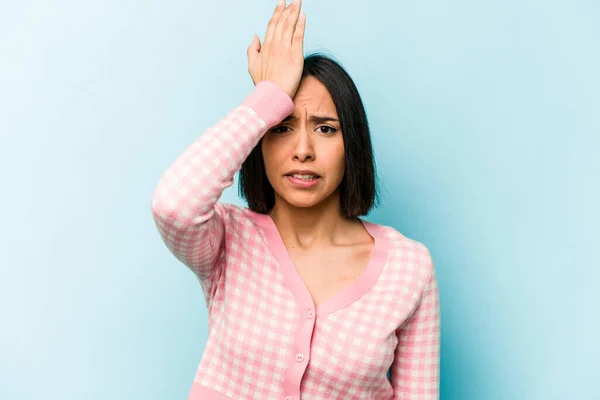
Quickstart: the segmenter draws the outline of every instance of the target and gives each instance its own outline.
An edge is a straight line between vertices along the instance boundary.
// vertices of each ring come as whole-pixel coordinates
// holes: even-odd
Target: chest
[[[290,256],[298,273],[309,291],[316,306],[321,304],[355,282],[365,271],[370,260],[372,248],[369,244],[347,248],[321,250],[308,252],[290,251]]]

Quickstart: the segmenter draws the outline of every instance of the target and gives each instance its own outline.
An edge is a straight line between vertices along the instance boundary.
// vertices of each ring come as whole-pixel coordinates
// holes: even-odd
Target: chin
[[[316,205],[322,201],[322,196],[320,196],[316,193],[304,192],[305,193],[299,192],[294,193],[286,190],[283,194],[280,191],[279,197],[287,203],[294,207],[303,208],[308,208]]]
[[[282,198],[291,205],[298,208],[309,208],[314,206],[318,204],[320,200],[313,197],[303,196],[288,196]]]
[[[329,194],[321,192],[312,192],[290,191],[286,190],[281,192],[280,196],[283,200],[289,204],[294,207],[301,208],[309,208],[317,205],[325,201],[330,201],[332,196],[334,196],[336,192],[330,193]]]

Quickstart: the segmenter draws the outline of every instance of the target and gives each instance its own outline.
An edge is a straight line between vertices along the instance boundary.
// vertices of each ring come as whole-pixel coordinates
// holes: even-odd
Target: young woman
[[[360,219],[372,208],[376,198],[374,164],[368,126],[361,99],[351,78],[337,62],[318,54],[303,58],[303,40],[306,20],[299,1],[286,6],[282,0],[271,17],[263,44],[256,36],[248,51],[249,72],[256,86],[243,102],[196,139],[161,177],[152,199],[153,218],[168,249],[197,276],[203,290],[209,314],[209,336],[188,399],[282,399],[439,399],[440,316],[436,276],[430,253],[424,244],[406,237],[393,228]],[[248,208],[219,202],[223,190],[233,184],[234,173],[240,171],[240,191],[248,202]]]

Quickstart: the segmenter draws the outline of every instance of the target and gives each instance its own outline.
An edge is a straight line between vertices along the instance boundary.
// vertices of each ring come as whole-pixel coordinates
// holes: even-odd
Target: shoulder
[[[258,228],[261,231],[269,227],[268,215],[257,213],[244,206],[240,206],[232,203],[220,202],[218,204],[224,213],[224,218],[227,230],[235,234],[235,233],[247,235]]]
[[[421,282],[424,286],[434,272],[433,260],[429,248],[422,242],[407,236],[402,232],[391,226],[371,223],[376,229],[382,237],[384,237],[388,246],[388,263],[392,268],[401,270],[403,274],[410,274],[418,278],[417,280]]]
[[[218,202],[224,208],[231,219],[238,220],[246,220],[250,222],[254,222],[258,223],[259,220],[264,219],[269,217],[267,215],[258,213],[248,208],[249,207],[242,206],[232,203]]]

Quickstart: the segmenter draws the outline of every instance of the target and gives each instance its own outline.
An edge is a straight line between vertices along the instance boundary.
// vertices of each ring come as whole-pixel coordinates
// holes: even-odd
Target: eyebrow
[[[309,118],[310,121],[318,123],[324,122],[333,121],[339,122],[339,120],[333,117],[329,116],[323,116],[311,115]],[[294,121],[298,119],[298,117],[294,115],[290,115],[284,119],[281,123],[289,122],[294,120]]]

